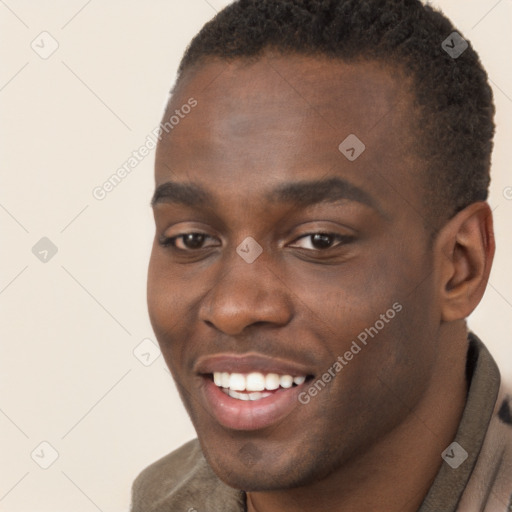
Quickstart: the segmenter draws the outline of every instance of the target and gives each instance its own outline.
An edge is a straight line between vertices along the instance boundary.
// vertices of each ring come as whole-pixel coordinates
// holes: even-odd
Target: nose
[[[236,254],[219,271],[219,275],[215,277],[215,283],[209,293],[205,295],[199,309],[200,320],[228,335],[234,336],[240,334],[248,327],[255,324],[270,324],[276,326],[284,326],[291,320],[293,313],[290,297],[283,278],[270,268],[262,257],[249,265]]]

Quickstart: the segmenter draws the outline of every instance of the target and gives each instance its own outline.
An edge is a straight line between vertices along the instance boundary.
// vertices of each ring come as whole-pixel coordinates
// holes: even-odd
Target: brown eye
[[[205,241],[214,239],[210,236],[203,233],[186,233],[172,237],[160,237],[160,244],[164,247],[168,247],[170,246],[179,250],[186,251],[201,250],[199,249],[205,248]],[[208,245],[212,247],[212,244]]]
[[[201,248],[207,236],[203,234],[199,233],[191,233],[183,235],[176,238],[176,247],[184,249],[197,249]],[[179,247],[179,240],[181,240],[183,247]]]
[[[320,233],[316,233],[318,234],[311,235],[311,242],[312,246],[316,249],[326,249],[332,246],[336,238],[332,235]]]
[[[311,233],[299,238],[293,243],[292,247],[299,247],[303,249],[321,251],[347,243],[352,240],[352,237],[329,233]]]

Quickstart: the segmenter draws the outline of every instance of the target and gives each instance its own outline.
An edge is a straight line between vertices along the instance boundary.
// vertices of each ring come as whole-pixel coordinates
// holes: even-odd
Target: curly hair
[[[440,12],[418,0],[238,0],[219,12],[191,41],[179,66],[177,84],[187,69],[199,65],[206,59],[214,57],[226,60],[258,58],[268,49],[284,55],[297,54],[328,57],[340,61],[377,60],[399,68],[412,78],[417,111],[415,148],[418,155],[426,161],[426,177],[423,181],[430,227],[439,225],[471,203],[487,199],[490,180],[490,166],[495,128],[493,95],[480,59],[469,43],[467,49],[455,59],[441,45],[455,30],[451,22]]]

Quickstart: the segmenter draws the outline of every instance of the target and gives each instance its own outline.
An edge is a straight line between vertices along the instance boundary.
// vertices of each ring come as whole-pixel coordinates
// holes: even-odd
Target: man
[[[227,7],[202,29],[186,51],[162,126],[174,115],[182,114],[164,132],[156,154],[156,189],[153,199],[156,233],[148,277],[148,300],[151,325],[199,437],[145,469],[133,484],[132,511],[374,511],[512,511],[512,443],[511,396],[500,383],[499,371],[482,342],[467,329],[465,320],[484,294],[494,254],[492,215],[486,202],[494,127],[492,93],[476,53],[443,15],[415,0],[241,0]]]

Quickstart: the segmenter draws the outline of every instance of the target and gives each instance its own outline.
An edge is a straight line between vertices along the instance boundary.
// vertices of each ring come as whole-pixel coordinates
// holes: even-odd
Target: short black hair
[[[374,60],[397,66],[412,78],[416,107],[420,110],[416,122],[417,154],[426,160],[427,175],[424,181],[427,226],[438,228],[453,215],[473,202],[487,200],[490,180],[490,166],[495,128],[493,94],[479,57],[468,41],[468,48],[459,56],[450,55],[441,44],[455,31],[451,22],[440,12],[418,0],[239,0],[229,5],[208,22],[190,43],[179,66],[177,84],[185,71],[211,58],[227,60],[259,58],[267,49],[285,55],[294,54],[327,57],[343,61]],[[454,39],[449,39],[448,47],[455,45]]]

